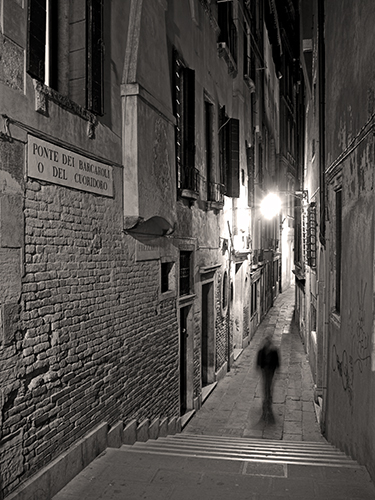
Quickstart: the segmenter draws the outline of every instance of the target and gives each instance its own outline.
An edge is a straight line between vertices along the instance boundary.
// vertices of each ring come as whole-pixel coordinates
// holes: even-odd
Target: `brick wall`
[[[175,298],[159,302],[159,261],[134,262],[134,239],[122,233],[121,204],[112,199],[50,185],[28,181],[24,203],[25,237],[24,266],[20,311],[15,311],[15,329],[11,345],[0,350],[0,367],[6,362],[9,370],[0,369],[2,391],[1,412],[2,424],[0,442],[2,453],[2,469],[11,471],[2,478],[5,491],[10,491],[22,479],[35,472],[100,422],[107,421],[112,424],[121,419],[125,421],[135,418],[178,415],[179,388],[178,367],[178,331]],[[10,368],[13,376],[7,377]]]
[[[216,365],[215,370],[218,371],[223,365],[227,361],[228,353],[227,339],[228,331],[228,312],[223,317],[221,304],[222,298],[221,296],[222,292],[222,273],[216,273],[218,274],[215,298],[216,308],[216,326],[215,324],[216,332]]]

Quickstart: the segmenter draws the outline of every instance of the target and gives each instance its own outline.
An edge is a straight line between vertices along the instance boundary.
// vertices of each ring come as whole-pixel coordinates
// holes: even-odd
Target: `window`
[[[222,286],[222,299],[221,303],[222,309],[222,314],[225,315],[227,311],[228,301],[228,274],[227,270],[225,270],[223,275]]]
[[[189,190],[198,193],[199,189],[199,172],[195,167],[195,71],[186,67],[178,53],[174,50],[174,111],[176,119],[176,153],[177,175],[178,188],[181,190]]]
[[[204,105],[205,117],[205,132],[206,154],[207,181],[207,199],[209,200],[216,201],[215,182],[215,176],[213,160],[213,105],[205,99]]]
[[[221,1],[218,5],[218,24],[220,29],[220,33],[218,41],[220,43],[225,44],[230,54],[235,64],[237,60],[237,30],[235,25],[233,21],[233,1]]]
[[[244,56],[243,64],[244,62],[244,67],[243,71],[244,79],[249,88],[251,92],[255,92],[255,76],[256,72],[255,67],[255,58],[254,51],[251,50],[252,46],[251,41],[251,33],[249,24],[244,20],[244,53],[243,58]]]
[[[87,33],[87,108],[97,114],[103,114],[103,54],[104,50],[103,33],[103,0],[87,0],[87,24],[88,28]]]
[[[258,281],[252,283],[251,290],[251,316],[253,316],[257,311],[257,297]]]
[[[264,176],[263,167],[263,148],[260,142],[259,141],[258,148],[258,166],[257,185],[258,183],[262,189],[263,187],[263,174]]]
[[[28,9],[28,35],[27,58],[27,71],[32,77],[71,99],[80,105],[99,115],[103,114],[103,0],[77,0],[73,3],[60,0],[29,0]]]
[[[248,171],[248,206],[251,208],[255,207],[254,206],[254,171],[255,167],[254,158],[254,148],[246,143],[247,173]]]
[[[189,295],[191,292],[191,281],[192,277],[191,268],[191,263],[192,251],[180,251],[180,296],[185,295]]]
[[[161,293],[166,293],[166,292],[175,290],[175,274],[174,269],[175,267],[174,262],[161,262]]]
[[[225,187],[225,194],[229,197],[239,198],[240,190],[239,154],[239,120],[232,118],[228,118],[225,112],[225,107],[222,107],[220,111],[219,120],[219,158],[221,182]]]
[[[220,181],[217,170],[215,158],[215,139],[216,129],[214,128],[215,108],[209,97],[205,95],[204,107],[205,129],[206,159],[207,185],[207,200],[214,203],[210,205],[216,208],[221,208],[224,202],[223,195],[223,186]]]
[[[341,273],[342,233],[342,189],[336,191],[335,199],[336,205],[336,213],[335,236],[335,242],[336,244],[335,248],[336,254],[335,258],[336,268],[336,275],[335,306],[336,312],[340,312],[341,296]]]

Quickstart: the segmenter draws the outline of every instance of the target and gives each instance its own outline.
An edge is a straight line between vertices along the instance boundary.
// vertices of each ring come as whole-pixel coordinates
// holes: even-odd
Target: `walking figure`
[[[279,355],[278,350],[272,341],[271,337],[267,336],[257,356],[257,366],[261,369],[263,381],[263,415],[264,420],[269,420],[273,421],[272,404],[272,384],[275,371],[279,366]]]

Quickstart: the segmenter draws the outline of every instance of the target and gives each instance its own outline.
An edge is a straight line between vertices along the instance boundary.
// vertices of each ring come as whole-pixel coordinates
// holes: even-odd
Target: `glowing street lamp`
[[[281,206],[281,201],[280,199],[277,195],[273,193],[269,193],[262,201],[260,207],[263,216],[267,219],[271,219],[280,212]]]

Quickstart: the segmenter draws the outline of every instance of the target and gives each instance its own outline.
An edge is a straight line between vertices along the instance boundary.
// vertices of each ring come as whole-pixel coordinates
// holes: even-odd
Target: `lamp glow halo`
[[[273,193],[269,193],[262,201],[260,207],[263,216],[267,219],[271,219],[280,212],[281,206],[281,201],[280,199],[277,195]]]

